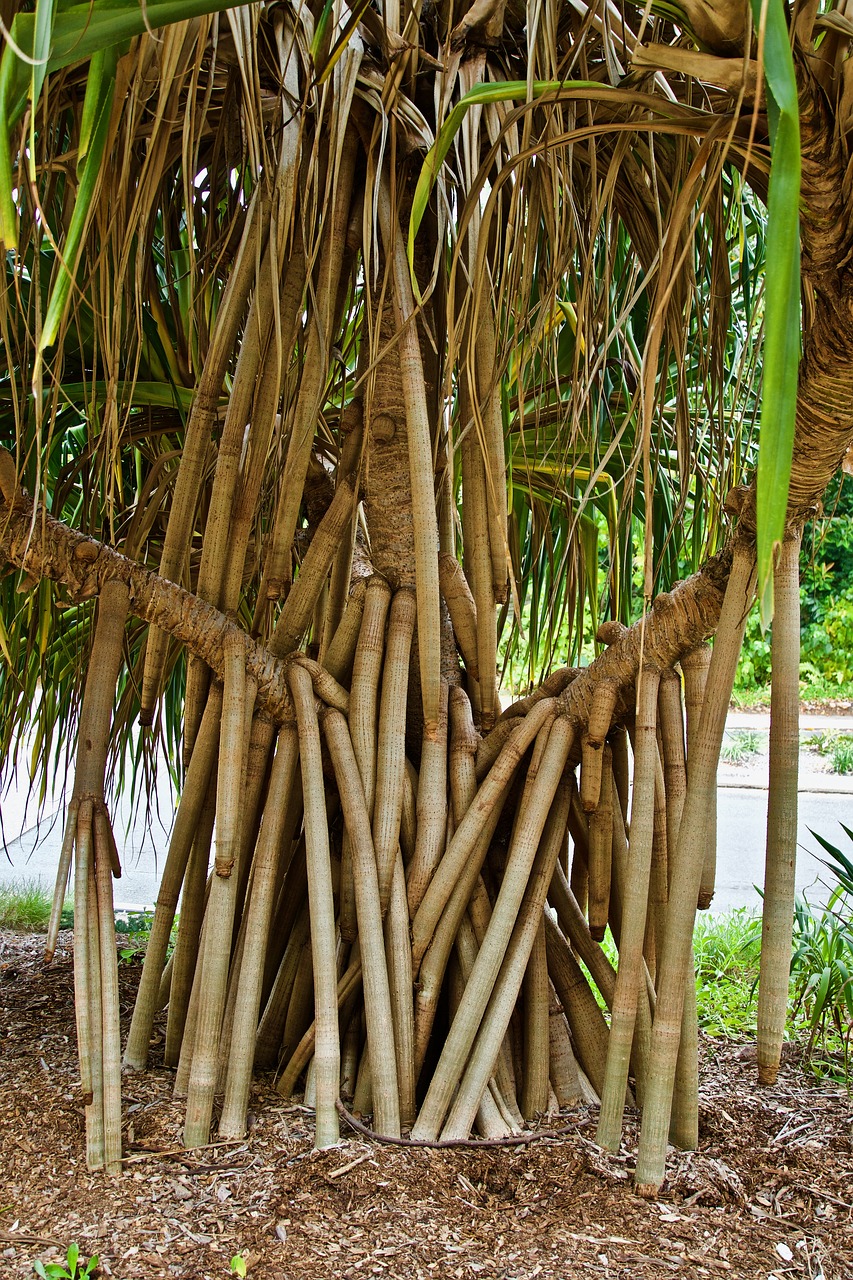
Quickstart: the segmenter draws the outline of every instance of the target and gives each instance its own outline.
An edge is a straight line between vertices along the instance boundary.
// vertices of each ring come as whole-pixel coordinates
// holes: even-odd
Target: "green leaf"
[[[109,50],[98,50],[92,55],[87,82],[87,88],[81,116],[80,133],[78,148],[77,171],[79,176],[90,149],[101,113],[103,102],[103,88],[105,77],[111,74],[114,79],[116,62],[115,51],[116,47],[112,46]]]
[[[36,109],[47,73],[54,19],[54,0],[36,0],[33,35],[33,60],[31,68],[30,101],[33,108],[30,114],[30,134],[29,167],[31,180],[35,180],[36,168],[36,125],[37,113]]]
[[[7,250],[14,249],[17,244],[17,220],[15,204],[13,197],[12,155],[8,140],[11,129],[10,104],[13,94],[14,69],[22,64],[12,53],[11,46],[7,46],[0,58],[0,239]]]
[[[768,93],[772,157],[768,202],[763,390],[757,482],[757,539],[758,587],[762,624],[767,626],[773,615],[773,570],[775,550],[784,537],[795,424],[800,345],[800,260],[799,215],[801,160],[797,87],[783,0],[767,0],[766,9],[761,0],[750,0],[756,25],[766,16],[764,67]]]
[[[114,47],[101,55],[92,58],[83,109],[83,119],[95,122],[90,128],[89,149],[78,169],[79,185],[67,235],[62,248],[63,259],[50,296],[38,348],[39,356],[55,342],[65,313],[99,177],[106,143],[115,87],[116,51]]]
[[[84,61],[96,52],[124,42],[143,33],[180,21],[219,12],[235,6],[231,0],[156,0],[143,4],[136,0],[93,0],[67,6],[60,3],[56,12],[46,71],[51,72],[77,62]],[[25,108],[31,81],[29,65],[17,57],[13,44],[29,58],[34,54],[36,16],[31,13],[18,13],[13,22],[10,33],[12,39],[4,49],[0,65],[8,75],[7,130],[0,133],[0,153],[5,149],[8,130],[21,116]]]
[[[68,1247],[66,1255],[69,1270],[73,1273],[76,1269],[79,1256],[79,1247],[76,1242],[72,1242]]]
[[[829,989],[832,973],[830,966],[825,966],[820,976],[819,985],[814,997],[814,1004],[811,1022],[812,1026],[816,1026],[819,1022],[825,1006]]]
[[[419,297],[413,269],[415,237],[425,214],[431,192],[441,168],[470,106],[510,101],[525,101],[528,97],[528,85],[526,81],[502,81],[493,83],[476,85],[454,106],[438,133],[433,145],[425,158],[415,191],[410,218],[408,240],[408,255],[416,297]],[[597,82],[578,80],[564,81],[534,81],[529,88],[533,99],[549,93],[559,96],[563,91],[590,89],[600,94],[609,88]]]
[[[316,64],[323,45],[332,15],[333,0],[325,0],[324,6],[317,21],[310,47],[311,58]]]
[[[348,44],[350,39],[360,22],[364,13],[372,0],[357,0],[351,11],[348,19],[330,52],[321,72],[317,76],[317,84],[321,85],[327,80]],[[312,43],[312,54],[315,52]]]

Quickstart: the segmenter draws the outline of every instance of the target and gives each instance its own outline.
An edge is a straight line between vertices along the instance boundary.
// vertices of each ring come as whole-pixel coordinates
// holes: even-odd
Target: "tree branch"
[[[128,587],[131,613],[168,633],[204,660],[221,679],[224,673],[225,638],[237,630],[246,641],[247,673],[258,682],[258,706],[279,724],[294,716],[285,678],[287,660],[274,657],[218,609],[118,552],[54,519],[19,490],[13,503],[0,502],[0,558],[36,579],[45,577],[63,583],[78,601],[98,595],[108,581],[121,581]],[[563,711],[578,723],[587,723],[593,688],[605,676],[616,681],[622,691],[617,709],[623,716],[633,711],[633,684],[640,661],[665,667],[698,645],[715,630],[731,556],[726,552],[709,560],[702,570],[671,591],[658,597],[650,613],[616,640],[563,694]]]
[[[221,680],[224,673],[224,646],[227,635],[237,632],[246,640],[247,674],[257,681],[259,707],[278,723],[294,718],[286,681],[286,662],[276,658],[263,646],[251,640],[240,627],[218,609],[102,543],[72,529],[55,519],[20,490],[12,503],[0,501],[0,563],[6,562],[24,571],[34,579],[49,578],[65,585],[77,601],[97,596],[108,581],[122,581],[128,588],[132,614],[161,628],[202,658]],[[0,459],[10,456],[0,448]]]

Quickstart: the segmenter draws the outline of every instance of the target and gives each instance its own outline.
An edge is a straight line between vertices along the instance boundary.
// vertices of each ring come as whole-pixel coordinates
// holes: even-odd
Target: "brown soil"
[[[611,1158],[594,1145],[595,1113],[583,1108],[552,1122],[571,1126],[567,1137],[495,1150],[428,1150],[382,1146],[359,1139],[320,1153],[312,1151],[311,1112],[283,1102],[266,1081],[257,1085],[248,1139],[185,1153],[180,1146],[182,1107],[171,1099],[171,1073],[157,1066],[124,1081],[126,1175],[117,1181],[86,1172],[75,1052],[70,935],[63,935],[56,961],[47,972],[40,966],[40,938],[0,934],[0,1277],[31,1276],[33,1259],[55,1260],[71,1240],[101,1259],[101,1274],[123,1280],[212,1280],[230,1275],[230,1258],[239,1251],[257,1280],[347,1277],[531,1278],[708,1276],[853,1280],[853,1107],[846,1092],[808,1078],[792,1059],[784,1065],[777,1088],[759,1089],[751,1049],[707,1041],[703,1047],[700,1151],[671,1154],[668,1180],[658,1201],[642,1202],[630,1190],[637,1127],[632,1120],[622,1154]],[[129,1015],[139,967],[121,966],[123,1014]]]

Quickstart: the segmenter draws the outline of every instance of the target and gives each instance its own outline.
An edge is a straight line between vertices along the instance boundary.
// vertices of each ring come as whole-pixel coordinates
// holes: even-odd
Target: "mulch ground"
[[[793,1060],[786,1062],[774,1090],[758,1089],[751,1049],[708,1041],[703,1044],[700,1151],[670,1154],[667,1179],[658,1201],[640,1201],[630,1189],[637,1125],[630,1123],[623,1152],[609,1157],[594,1144],[595,1112],[582,1108],[549,1122],[571,1127],[566,1137],[500,1149],[430,1150],[381,1146],[359,1138],[323,1152],[312,1151],[311,1112],[283,1100],[263,1081],[254,1093],[248,1139],[185,1153],[181,1148],[182,1106],[171,1099],[172,1073],[159,1066],[156,1046],[151,1071],[124,1080],[125,1176],[115,1180],[86,1172],[75,1048],[70,935],[64,935],[52,968],[43,970],[37,937],[0,934],[0,1277],[33,1276],[33,1260],[56,1261],[71,1241],[100,1258],[100,1274],[123,1280],[212,1280],[230,1275],[230,1258],[241,1251],[255,1280],[296,1280],[301,1277],[510,1278],[599,1276],[606,1280],[671,1276],[853,1280],[853,1105],[844,1090],[810,1079]],[[121,966],[123,1013],[130,1015],[139,966]]]

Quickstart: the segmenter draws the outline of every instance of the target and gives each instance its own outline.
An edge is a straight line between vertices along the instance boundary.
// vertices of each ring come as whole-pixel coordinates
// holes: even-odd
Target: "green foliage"
[[[849,477],[840,473],[830,487],[823,512],[807,525],[804,535],[801,574],[801,695],[806,701],[853,696],[853,585],[853,483]],[[734,692],[734,700],[744,705],[769,699],[771,630],[762,634],[758,613],[754,610],[748,621]]]
[[[811,1058],[817,1045],[823,1050],[826,1074],[834,1074],[831,1056],[840,1049],[846,1059],[853,1023],[853,940],[849,919],[845,922],[831,909],[816,914],[804,899],[798,899],[795,907],[794,948],[792,959],[793,1006],[792,1018],[803,1022],[807,1032],[807,1056]]]
[[[65,1263],[43,1263],[37,1259],[33,1265],[35,1273],[44,1280],[84,1280],[95,1275],[98,1267],[99,1259],[97,1255],[93,1255],[87,1260],[81,1257],[78,1244],[72,1243],[67,1247]]]
[[[767,741],[766,735],[754,729],[734,729],[726,733],[720,755],[721,760],[729,764],[743,764],[747,762],[755,755],[760,752]]]
[[[826,611],[853,580],[853,479],[840,471],[828,489],[822,512],[807,525],[804,534],[801,573],[803,624],[821,623]]]
[[[849,1079],[849,1053],[853,1024],[853,861],[822,837],[813,832],[829,856],[826,865],[836,881],[827,909],[817,912],[803,897],[795,905],[788,1035],[803,1044],[807,1061],[816,1074],[843,1080]],[[761,942],[761,920],[759,914],[743,908],[718,916],[704,914],[697,917],[694,938],[699,1025],[707,1035],[736,1039],[753,1038],[757,1031],[757,990]],[[853,831],[843,828],[853,842]]]
[[[762,633],[758,614],[754,609],[749,615],[735,683],[733,696],[735,701],[747,703],[758,700],[760,694],[769,697],[769,689],[771,670],[770,661],[771,657],[770,632]]]
[[[802,698],[807,701],[851,697],[853,693],[853,588],[825,601],[821,606],[821,620],[802,625],[801,632],[800,690]],[[772,627],[762,635],[757,612],[753,612],[748,621],[732,699],[741,706],[769,701],[771,674],[771,645]],[[806,617],[804,587],[801,591],[801,606]]]
[[[834,883],[827,907],[819,913],[810,908],[805,899],[799,899],[795,907],[794,942],[791,969],[793,996],[793,1017],[801,1019],[807,1031],[807,1054],[811,1059],[817,1046],[822,1050],[822,1058],[814,1063],[821,1074],[849,1076],[849,1045],[853,1036],[853,861],[835,845],[813,830],[813,834],[830,858],[824,864],[832,875]],[[841,824],[849,840],[853,843],[853,831]],[[843,1069],[838,1066],[838,1057],[843,1057]]]
[[[115,925],[117,934],[121,936],[124,942],[119,951],[119,959],[125,963],[131,963],[144,956],[149,941],[154,919],[154,913],[150,911],[130,912],[125,915],[121,914],[117,916]],[[167,951],[167,958],[170,957],[176,943],[180,916],[176,914],[172,926]]]
[[[125,963],[130,963],[143,956],[147,946],[153,924],[153,912],[140,912],[138,913],[128,913],[126,917],[118,916],[116,920],[116,933],[127,937],[119,951],[120,960]],[[173,948],[176,935],[177,919],[174,923],[170,940],[169,951]]]
[[[697,989],[697,1013],[700,1027],[710,1035],[736,1038],[755,1034],[757,1029],[755,984],[758,976],[761,939],[761,920],[754,912],[742,908],[719,916],[699,915],[694,932],[694,949]]]
[[[42,931],[46,930],[50,915],[52,903],[52,895],[35,879],[20,879],[5,885],[0,885],[0,928],[13,930]]]
[[[247,1273],[247,1266],[244,1254],[237,1254],[232,1257],[230,1261],[230,1271],[232,1275],[240,1277],[246,1277]]]
[[[848,588],[815,608],[819,610],[819,619],[806,625],[802,630],[802,651],[805,659],[800,672],[807,680],[821,677],[829,683],[839,685],[853,680],[853,588]]]
[[[838,774],[848,774],[853,773],[853,735],[831,732],[812,735],[808,742],[810,749],[821,755],[829,758],[831,771]]]

